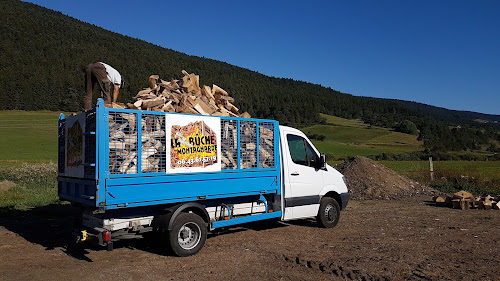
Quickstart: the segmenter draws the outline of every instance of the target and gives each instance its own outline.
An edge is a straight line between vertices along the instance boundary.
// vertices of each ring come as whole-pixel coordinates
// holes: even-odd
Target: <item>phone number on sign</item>
[[[205,163],[210,161],[214,161],[215,162],[217,158],[215,157],[217,156],[211,156],[209,157],[202,157],[204,158],[197,157],[193,159],[186,160],[186,159],[179,160],[177,163],[178,165],[191,164],[202,162]]]

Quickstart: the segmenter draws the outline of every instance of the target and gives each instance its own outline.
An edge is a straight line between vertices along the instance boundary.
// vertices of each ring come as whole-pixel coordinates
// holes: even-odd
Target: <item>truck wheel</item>
[[[320,202],[320,206],[317,217],[317,220],[321,227],[327,228],[331,228],[337,225],[340,217],[340,208],[338,202],[334,198],[328,197],[323,197]]]
[[[177,216],[174,222],[172,229],[169,233],[169,240],[170,248],[175,255],[182,257],[193,255],[197,253],[201,250],[205,243],[207,235],[207,229],[205,223],[201,217],[192,213],[182,213]]]

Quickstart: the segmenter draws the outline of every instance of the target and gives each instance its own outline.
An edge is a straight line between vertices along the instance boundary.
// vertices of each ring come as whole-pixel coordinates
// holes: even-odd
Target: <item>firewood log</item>
[[[456,199],[463,199],[474,198],[472,194],[468,192],[461,190],[463,191],[461,191],[454,193],[453,198]]]
[[[149,87],[152,89],[156,87],[156,83],[158,82],[159,76],[160,75],[151,75],[148,80],[149,84]]]

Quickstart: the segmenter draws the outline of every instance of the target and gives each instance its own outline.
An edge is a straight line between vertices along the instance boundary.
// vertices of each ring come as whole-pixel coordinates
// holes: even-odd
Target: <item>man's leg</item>
[[[107,79],[101,82],[102,86],[101,89],[101,94],[105,102],[110,103],[112,102],[111,97],[111,91],[112,87],[111,84],[112,84],[110,80],[106,78]]]
[[[111,82],[110,81],[107,77],[107,73],[105,67],[100,63],[95,63],[92,68],[92,74],[95,76],[98,83],[101,91],[101,95],[105,102],[111,102],[110,87]]]
[[[84,110],[90,110],[92,107],[92,89],[93,85],[92,72],[93,64],[89,64],[86,69],[85,74],[85,84],[86,90],[85,94],[83,98],[83,104]]]

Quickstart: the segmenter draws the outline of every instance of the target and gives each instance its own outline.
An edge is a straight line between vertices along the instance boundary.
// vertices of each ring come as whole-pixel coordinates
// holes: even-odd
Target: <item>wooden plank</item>
[[[156,97],[158,98],[148,100],[144,100],[141,106],[144,109],[151,108],[155,106],[160,105],[164,103],[166,99],[163,97]]]
[[[172,106],[173,101],[172,100],[168,101],[164,106],[163,104],[162,110],[165,112],[175,112],[175,109],[173,105]]]
[[[138,92],[136,96],[134,97],[138,98],[141,98],[149,94],[152,90],[152,88],[148,88],[144,89]]]
[[[210,115],[210,114],[204,111],[202,107],[198,104],[197,103],[194,107],[194,109],[198,112],[203,115]]]
[[[112,102],[112,108],[125,109],[126,107],[124,103],[116,102]]]
[[[202,94],[206,96],[208,99],[215,100],[215,98],[212,94],[212,91],[209,86],[206,85],[205,84],[201,90]]]
[[[134,101],[134,106],[138,109],[140,109],[142,105],[143,101],[144,100],[139,100],[135,102]]]
[[[154,89],[156,86],[157,81],[158,83],[159,75],[151,75],[148,80],[149,84],[149,87],[152,89]]]
[[[201,109],[209,115],[213,114],[216,110],[212,108],[200,99],[199,98],[196,102],[195,107],[196,109],[196,106],[201,107]]]
[[[245,118],[251,118],[251,115],[247,112],[245,112],[239,115],[241,116],[238,117]]]
[[[226,108],[232,112],[236,114],[239,114],[239,109],[231,103],[227,101],[226,104]]]
[[[137,107],[132,103],[127,103],[127,108],[132,109],[139,109],[141,108]]]
[[[212,90],[212,95],[216,96],[214,95],[217,93],[219,93],[225,96],[228,96],[228,93],[224,90],[218,86],[214,84],[213,83]]]

